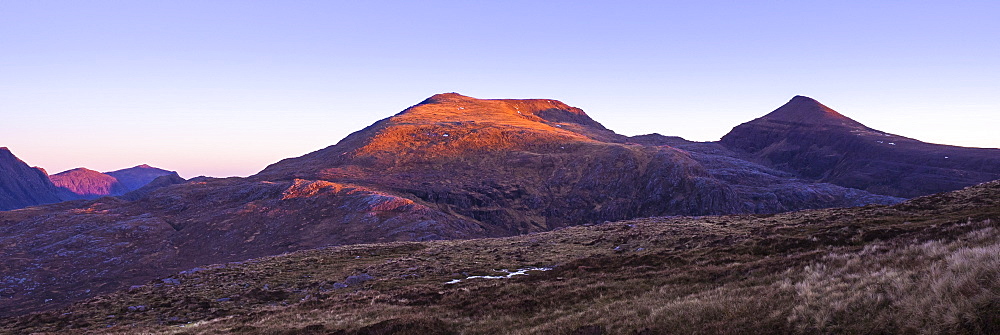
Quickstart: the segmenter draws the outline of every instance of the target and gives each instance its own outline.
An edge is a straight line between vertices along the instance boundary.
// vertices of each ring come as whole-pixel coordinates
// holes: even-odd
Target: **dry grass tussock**
[[[959,238],[946,241],[936,240],[901,247],[892,243],[877,243],[867,246],[860,252],[831,254],[819,262],[805,267],[800,275],[789,272],[789,278],[783,280],[780,289],[795,292],[795,302],[788,319],[800,331],[841,332],[868,332],[876,329],[925,334],[956,333],[1000,333],[1000,235],[996,228],[989,227],[964,234]]]

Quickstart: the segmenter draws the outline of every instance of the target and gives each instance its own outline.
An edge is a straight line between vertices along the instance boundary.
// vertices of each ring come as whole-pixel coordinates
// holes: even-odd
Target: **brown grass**
[[[0,320],[0,325],[11,334],[36,332],[134,334],[325,334],[433,333],[492,334],[664,334],[829,333],[985,334],[1000,333],[1000,245],[998,185],[975,192],[957,193],[944,198],[927,198],[897,206],[805,211],[775,215],[652,218],[565,229],[510,238],[357,245],[306,251],[217,266],[171,277],[180,283],[151,282],[145,286],[97,298],[63,310]],[[450,285],[444,282],[474,275],[496,274],[493,268],[554,267],[507,279],[473,279]],[[374,278],[339,289],[336,284],[365,273]],[[969,206],[969,197],[987,202]]]

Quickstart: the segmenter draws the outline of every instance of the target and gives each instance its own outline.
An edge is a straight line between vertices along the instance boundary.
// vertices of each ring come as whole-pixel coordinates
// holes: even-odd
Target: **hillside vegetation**
[[[898,205],[804,211],[771,215],[648,218],[560,229],[555,231],[505,238],[353,245],[312,250],[193,269],[62,309],[1,320],[0,325],[9,334],[36,332],[133,334],[138,333],[187,334],[450,334],[543,334],[780,333],[998,333],[1000,314],[1000,181],[956,191],[914,199]],[[530,269],[508,277],[502,270]]]

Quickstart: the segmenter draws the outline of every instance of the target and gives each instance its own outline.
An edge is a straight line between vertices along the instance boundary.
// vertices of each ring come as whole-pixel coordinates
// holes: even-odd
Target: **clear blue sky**
[[[181,172],[183,177],[249,175],[282,158],[298,156],[335,143],[347,134],[393,114],[433,94],[452,91],[479,98],[551,98],[579,107],[606,126],[627,136],[655,132],[698,140],[716,140],[736,125],[765,114],[797,94],[810,96],[870,127],[931,142],[968,146],[1000,148],[1000,1],[246,1],[78,1],[0,0],[0,146],[7,146],[26,162],[56,172],[80,166],[106,171],[145,163]]]

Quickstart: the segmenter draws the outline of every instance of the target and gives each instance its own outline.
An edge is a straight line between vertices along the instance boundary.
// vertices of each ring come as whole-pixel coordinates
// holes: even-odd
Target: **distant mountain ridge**
[[[126,191],[124,193],[138,189],[148,184],[157,178],[163,176],[177,175],[176,171],[171,171],[150,166],[151,165],[144,164],[133,167],[104,173],[115,178],[123,186]]]
[[[145,164],[129,168],[104,173],[84,168],[78,168],[65,171],[49,176],[44,169],[29,166],[18,158],[6,147],[0,147],[0,211],[11,210],[31,206],[70,200],[91,199],[106,196],[121,196],[144,187],[145,192],[156,188],[152,186],[162,186],[183,181],[175,172],[153,167]],[[170,177],[154,185],[146,186],[159,177]]]
[[[125,187],[119,183],[117,179],[109,175],[96,171],[81,167],[61,172],[50,176],[50,178],[55,185],[68,191],[67,197],[94,198],[108,195],[124,193]]]
[[[79,168],[68,170],[49,177],[55,185],[63,189],[63,199],[91,199],[104,196],[118,196],[139,189],[160,176],[176,175],[176,172],[160,169],[143,164],[135,167],[103,173],[85,168]]]

